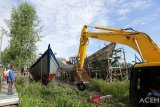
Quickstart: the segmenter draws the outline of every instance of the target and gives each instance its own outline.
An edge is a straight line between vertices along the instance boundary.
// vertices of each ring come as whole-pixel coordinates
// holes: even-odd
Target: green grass
[[[73,88],[67,87],[67,88],[59,86],[57,83],[53,82],[47,86],[41,85],[41,83],[37,82],[32,82],[27,85],[29,86],[25,86],[25,80],[22,78],[18,78],[17,80],[16,87],[20,97],[20,107],[98,107],[94,104],[89,102],[90,97],[93,97],[97,95],[106,95],[110,94],[113,95],[113,98],[104,100],[101,102],[103,106],[101,107],[127,107],[128,99],[128,81],[123,82],[107,83],[107,82],[103,80],[99,80],[93,79],[93,81],[89,86],[89,90],[87,90],[83,92],[78,91],[75,86],[75,88]]]
[[[104,95],[111,95],[114,97],[111,100],[111,102],[108,102],[109,106],[114,107],[126,107],[128,106],[128,102],[129,86],[129,81],[117,82],[115,82],[109,83],[103,80],[99,79],[100,80],[95,79],[94,78],[92,82],[89,86],[90,89],[93,90],[94,90],[103,94]]]
[[[0,73],[0,91],[1,91],[3,79],[3,75],[4,74]]]
[[[64,87],[59,86],[55,83],[54,82],[50,84],[47,86],[41,85],[41,83],[37,82],[33,82],[28,85],[27,87],[23,85],[24,80],[22,78],[18,78],[16,86],[18,92],[20,97],[20,106],[23,107],[97,107],[94,104],[90,103],[87,102],[87,98],[83,97],[85,93],[86,92],[81,92],[76,89],[66,88],[62,88]]]

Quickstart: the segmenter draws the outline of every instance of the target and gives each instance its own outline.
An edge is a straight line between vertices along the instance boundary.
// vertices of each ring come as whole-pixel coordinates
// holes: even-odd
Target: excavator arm
[[[83,69],[85,59],[86,55],[86,51],[88,43],[89,38],[95,38],[93,39],[103,40],[105,41],[117,43],[126,45],[132,48],[140,54],[141,58],[143,63],[158,62],[160,61],[160,50],[153,40],[146,34],[141,32],[135,31],[134,30],[130,28],[131,29],[116,29],[97,27],[93,27],[91,28],[107,31],[105,32],[89,32],[86,25],[84,25],[84,26],[81,33],[80,44],[78,54],[79,62],[76,66],[77,75],[77,79],[76,82],[79,83],[85,82],[89,82],[90,79],[86,72]]]

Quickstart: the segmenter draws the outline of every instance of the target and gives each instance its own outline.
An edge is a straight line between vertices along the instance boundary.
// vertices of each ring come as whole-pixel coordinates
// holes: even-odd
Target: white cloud
[[[84,24],[92,26],[102,26],[106,27],[108,26],[112,27],[116,23],[112,20],[115,19],[119,19],[119,21],[128,20],[126,19],[130,17],[129,14],[136,11],[140,10],[144,10],[154,5],[151,0],[134,0],[130,1],[126,0],[85,0],[51,0],[23,0],[21,1],[26,1],[32,4],[35,8],[38,16],[41,21],[41,25],[43,25],[43,30],[42,34],[45,35],[39,43],[37,43],[38,49],[37,53],[42,53],[46,50],[49,43],[50,43],[53,50],[59,56],[68,58],[70,56],[76,55],[79,47],[79,42],[81,30]],[[16,5],[20,3],[21,2],[16,2],[12,0],[1,0],[0,3],[0,21],[1,25],[5,27],[5,25],[3,21],[5,19],[9,19],[9,17],[12,5]],[[130,23],[130,26],[141,25],[148,23],[148,18],[151,22],[155,16],[150,16],[144,15],[144,17],[137,19]],[[97,40],[90,40],[89,51],[88,53],[90,54],[93,52],[92,49],[94,50],[98,47],[98,43]],[[5,38],[3,44],[4,42],[3,46],[6,47],[7,45],[8,38]]]
[[[155,26],[150,29],[154,30],[160,30],[160,24],[159,26]]]
[[[54,51],[56,51],[57,55],[63,57],[68,57],[77,54],[79,42],[80,34],[82,28],[84,24],[91,25],[99,25],[106,26],[109,24],[109,20],[106,16],[107,10],[103,10],[104,6],[103,2],[101,0],[93,1],[89,0],[85,1],[75,0],[70,0],[70,2],[63,0],[65,1],[55,1],[49,0],[45,1],[41,1],[37,2],[33,1],[28,1],[30,2],[34,5],[37,11],[38,17],[39,15],[40,20],[42,20],[42,24],[44,27],[43,31],[44,30],[43,34],[46,36],[38,43],[39,48],[38,52],[43,52],[46,48],[49,42],[51,45]]]
[[[0,0],[0,29],[1,31],[2,27],[6,29],[7,27],[5,23],[4,24],[4,19],[8,19],[10,16],[11,9],[15,4],[16,6],[16,2],[12,0]],[[4,34],[3,36],[3,37],[2,41],[3,39],[2,44],[2,49],[3,51],[5,47],[7,47],[9,40],[10,40],[8,36],[7,38]],[[2,35],[2,33],[0,30],[0,35]]]
[[[140,25],[138,26],[143,25],[144,25],[149,23],[158,18],[159,16],[159,14],[154,14],[150,15],[144,16],[138,19],[133,20],[133,21],[126,26],[126,27],[130,27],[133,26],[131,27],[135,26]]]
[[[137,1],[132,4],[131,4],[133,8],[138,9],[145,9],[153,5],[154,4],[153,1],[149,0],[140,0],[138,1]]]
[[[121,16],[123,16],[129,13],[131,10],[130,8],[122,8],[118,10],[118,14]]]
[[[118,15],[123,16],[127,16],[127,15],[135,10],[139,11],[137,10],[143,10],[148,8],[154,5],[154,2],[150,0],[133,0],[129,2],[123,2],[117,5],[119,6],[116,6],[120,9],[117,9],[117,11]]]
[[[50,43],[53,49],[57,54],[58,52],[58,56],[67,57],[71,56],[72,55],[76,55],[77,53],[78,48],[81,29],[82,28],[84,24],[93,25],[97,25],[106,26],[109,24],[109,20],[106,16],[106,15],[108,11],[104,9],[104,4],[102,0],[93,1],[91,0],[84,1],[76,0],[70,0],[69,2],[64,0],[63,1],[49,0],[44,1],[40,0],[35,1],[31,0],[23,0],[21,1],[26,1],[30,3],[34,6],[41,21],[41,25],[43,25],[43,30],[42,34],[46,36],[37,44],[38,48],[38,53],[42,53],[46,50],[49,43]],[[9,19],[11,11],[11,6],[19,4],[19,2],[4,1],[1,4],[0,12],[5,10],[5,12],[1,12],[0,22],[3,23],[3,26],[6,26],[3,21],[5,19]],[[10,39],[6,38],[5,38],[4,42],[4,46],[5,48],[8,43],[6,42]],[[3,6],[4,7],[6,8],[4,10]]]

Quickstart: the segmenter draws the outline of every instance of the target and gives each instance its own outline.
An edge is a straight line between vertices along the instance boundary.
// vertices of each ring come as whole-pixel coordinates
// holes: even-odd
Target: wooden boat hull
[[[59,66],[58,62],[55,56],[50,47],[50,46],[49,44],[48,48],[42,56],[30,67],[29,71],[32,76],[34,80],[38,81],[39,80],[43,80],[41,81],[45,84],[48,84],[55,76]]]

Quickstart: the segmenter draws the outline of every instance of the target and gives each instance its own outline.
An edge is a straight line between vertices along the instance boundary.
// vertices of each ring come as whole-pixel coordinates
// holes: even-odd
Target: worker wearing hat
[[[8,95],[14,94],[12,92],[12,88],[15,81],[14,68],[14,66],[12,65],[10,65],[10,70],[8,72],[7,82],[8,84]]]
[[[4,72],[4,81],[7,80],[8,76],[9,68],[8,70],[8,66]]]

